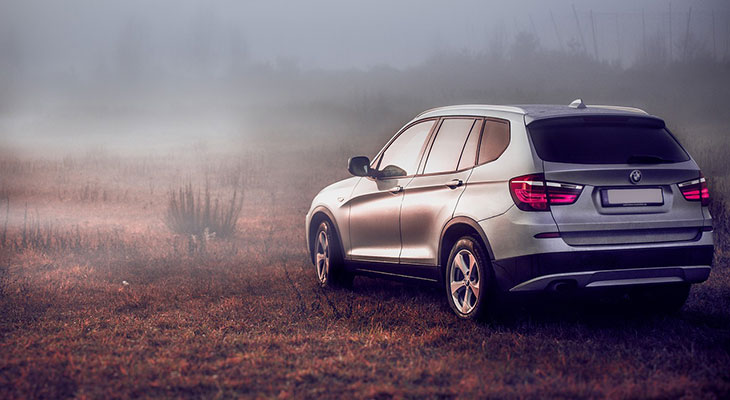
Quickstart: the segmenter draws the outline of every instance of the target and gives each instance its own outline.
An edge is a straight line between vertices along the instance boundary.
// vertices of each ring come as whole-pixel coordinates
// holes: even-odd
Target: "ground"
[[[352,290],[319,288],[303,242],[304,215],[314,193],[328,183],[345,176],[342,156],[324,164],[322,154],[296,158],[299,164],[318,168],[294,168],[278,161],[294,157],[268,157],[251,152],[229,157],[205,152],[191,158],[179,155],[140,157],[108,155],[102,152],[57,159],[3,155],[0,221],[8,210],[0,251],[0,398],[52,397],[308,397],[312,398],[469,397],[524,398],[564,397],[659,398],[689,397],[720,398],[730,397],[730,268],[726,252],[720,249],[709,281],[694,286],[684,310],[674,315],[642,314],[616,303],[589,303],[579,299],[516,302],[505,315],[482,323],[460,321],[451,313],[441,289],[358,277]],[[231,187],[245,188],[244,206],[234,238],[195,239],[171,232],[164,223],[168,191],[190,181],[202,188],[206,181],[222,199]]]

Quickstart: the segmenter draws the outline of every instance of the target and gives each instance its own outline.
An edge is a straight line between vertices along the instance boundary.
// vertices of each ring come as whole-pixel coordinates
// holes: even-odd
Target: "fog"
[[[100,146],[123,150],[150,150],[200,142],[224,148],[250,147],[277,139],[297,138],[334,142],[370,140],[377,144],[423,108],[456,103],[567,103],[579,96],[593,102],[640,106],[681,126],[707,120],[722,123],[728,101],[730,46],[730,7],[726,1],[536,1],[502,2],[370,1],[359,4],[329,0],[303,2],[171,1],[100,2],[91,0],[53,1],[0,0],[0,145],[7,150],[70,150]]]

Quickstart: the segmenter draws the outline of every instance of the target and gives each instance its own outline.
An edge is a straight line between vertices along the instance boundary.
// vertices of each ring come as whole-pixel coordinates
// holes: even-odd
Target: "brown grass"
[[[730,275],[726,248],[718,252],[718,264],[708,282],[694,287],[684,311],[674,316],[638,315],[613,303],[581,305],[557,301],[517,303],[506,317],[487,323],[461,322],[452,315],[440,290],[357,277],[353,291],[319,289],[303,241],[303,216],[316,190],[346,174],[343,154],[312,153],[297,162],[313,167],[291,170],[273,160],[290,159],[292,154],[271,156],[249,163],[244,157],[203,157],[195,162],[182,157],[139,160],[134,158],[42,160],[22,159],[1,161],[13,171],[1,188],[10,198],[7,235],[0,252],[0,398],[54,397],[344,397],[367,398],[414,397],[494,397],[505,398],[584,397],[727,397],[730,393]],[[189,237],[171,234],[163,221],[168,199],[164,187],[189,175],[195,185],[210,179],[226,190],[246,187],[246,200],[237,222],[242,229],[230,239],[213,238],[204,251],[189,251]],[[210,169],[205,175],[194,175],[203,165]]]
[[[177,190],[170,190],[168,197],[168,204],[165,223],[173,232],[201,237],[206,240],[210,237],[224,238],[233,236],[236,232],[238,219],[243,205],[243,196],[239,195],[238,188],[234,189],[228,201],[222,201],[218,198],[212,199],[209,187],[207,183],[201,199],[201,191],[193,188],[192,184],[185,185]]]

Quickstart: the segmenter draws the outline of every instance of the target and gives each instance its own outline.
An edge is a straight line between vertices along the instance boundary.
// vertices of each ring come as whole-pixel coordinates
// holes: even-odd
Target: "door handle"
[[[463,185],[463,181],[460,179],[453,179],[453,180],[446,184],[446,186],[452,189],[454,189]]]
[[[391,189],[390,188],[390,192],[395,194],[399,193],[403,191],[403,187],[401,185],[397,185]]]

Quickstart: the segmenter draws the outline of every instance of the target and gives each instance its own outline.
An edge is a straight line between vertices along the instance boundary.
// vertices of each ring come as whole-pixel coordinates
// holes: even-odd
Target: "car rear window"
[[[566,118],[552,120],[536,121],[528,126],[529,133],[538,156],[545,161],[568,163],[591,164],[662,163],[670,163],[686,161],[690,158],[673,136],[666,129],[662,121],[646,118],[602,119],[578,118]]]
[[[487,120],[481,141],[479,155],[479,164],[494,161],[505,151],[510,141],[510,126],[508,121]]]

